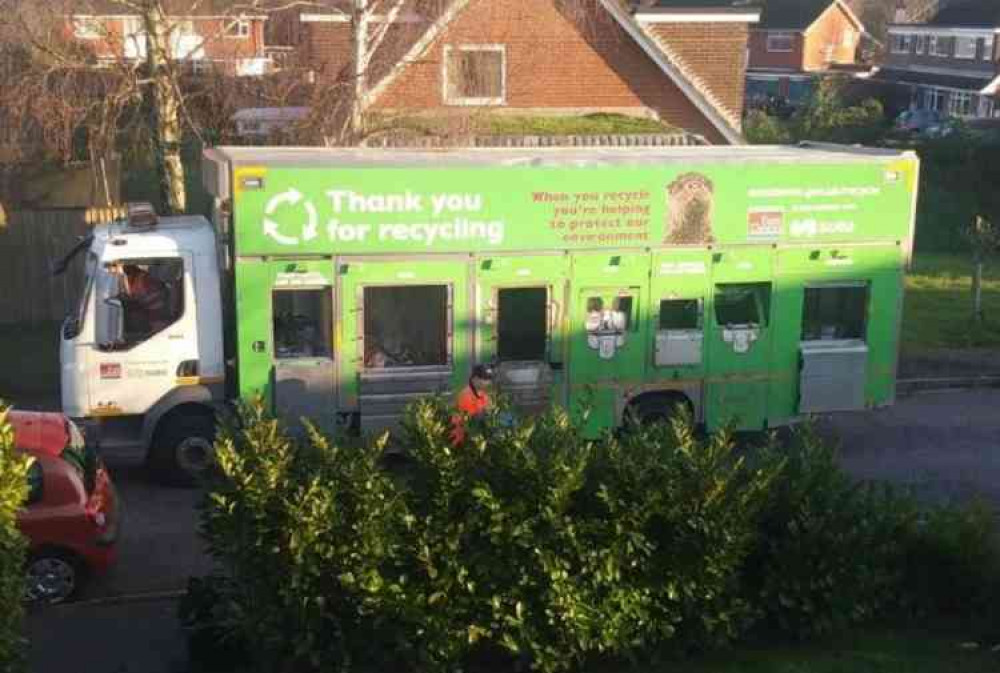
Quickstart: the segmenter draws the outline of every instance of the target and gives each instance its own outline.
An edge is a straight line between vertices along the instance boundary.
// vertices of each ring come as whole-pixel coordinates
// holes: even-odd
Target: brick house
[[[171,27],[170,50],[174,59],[190,64],[195,71],[213,68],[234,75],[246,76],[267,74],[272,68],[264,43],[264,26],[268,18],[266,14],[241,14],[232,12],[233,3],[225,0],[206,0],[196,3],[185,0],[163,0]],[[70,15],[66,29],[66,36],[92,52],[99,61],[112,62],[144,59],[146,54],[146,35],[141,17],[123,3],[115,0],[90,0],[79,3],[78,13]]]
[[[831,71],[841,71],[855,65],[860,42],[865,33],[865,27],[845,0],[766,0],[760,22],[750,33],[750,50],[747,80],[747,97],[752,101],[774,96],[794,103],[808,96],[818,79]]]
[[[912,109],[932,109],[954,117],[967,118],[988,118],[1000,116],[1000,47],[996,36],[1000,33],[1000,3],[984,0],[957,0],[945,6],[924,23],[896,23],[889,27],[889,42],[885,64],[872,75],[872,81],[881,83],[889,92],[903,97]]]
[[[372,67],[370,110],[440,115],[480,108],[492,114],[567,115],[608,112],[659,119],[670,125],[702,136],[714,144],[742,143],[743,81],[749,25],[756,21],[760,11],[746,8],[739,0],[663,0],[640,3],[629,10],[618,0],[587,0],[570,9],[561,0],[451,0],[436,17],[406,11],[397,16],[396,37],[388,58]],[[302,13],[302,58],[317,70],[317,82],[342,80],[351,63],[352,27],[348,15],[334,12]]]

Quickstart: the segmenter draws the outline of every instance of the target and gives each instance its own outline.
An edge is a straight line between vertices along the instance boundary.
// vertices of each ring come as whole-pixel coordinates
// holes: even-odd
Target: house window
[[[445,100],[448,105],[501,105],[505,103],[506,95],[506,58],[505,47],[501,45],[465,45],[457,47],[446,47],[444,63]]]
[[[988,61],[992,61],[994,56],[994,49],[995,39],[993,35],[985,37],[983,44],[983,54],[982,59]]]
[[[909,34],[892,34],[891,53],[902,54],[910,53],[914,40],[914,36]]]
[[[172,31],[181,36],[192,36],[196,35],[194,24],[193,20],[184,19],[186,20],[178,20],[172,27]]]
[[[982,118],[993,118],[996,110],[994,99],[988,96],[983,96],[980,98],[979,115]]]
[[[794,47],[795,33],[789,32],[783,32],[773,31],[768,33],[767,38],[767,52],[792,52]]]
[[[917,35],[915,39],[915,53],[919,55],[928,53],[929,36],[925,35]]]
[[[74,35],[77,39],[90,40],[99,39],[102,32],[102,26],[100,21],[94,17],[79,16],[81,17],[74,17],[73,22]]]
[[[142,21],[139,17],[126,17],[123,22],[124,47],[125,57],[129,59],[144,59],[146,56],[147,44],[147,36]]]
[[[952,91],[949,96],[948,103],[948,113],[953,116],[964,117],[972,116],[974,111],[973,100],[973,96],[970,92],[956,91]]]
[[[942,90],[934,88],[929,88],[925,90],[924,99],[924,108],[941,112],[944,108],[945,92]]]
[[[955,38],[936,36],[931,35],[929,45],[929,51],[930,55],[940,57],[951,57],[953,53]]]
[[[974,37],[958,37],[955,43],[955,57],[962,59],[973,59],[977,58],[978,39]]]
[[[245,39],[249,37],[251,31],[250,26],[250,22],[246,20],[236,20],[226,25],[225,30],[225,36],[228,38]]]
[[[849,48],[853,46],[855,41],[854,33],[849,30],[845,30],[842,36],[842,47]]]

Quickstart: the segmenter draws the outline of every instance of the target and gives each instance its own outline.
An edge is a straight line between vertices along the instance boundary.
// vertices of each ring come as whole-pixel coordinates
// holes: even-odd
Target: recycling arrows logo
[[[308,200],[303,200],[303,195],[293,188],[272,198],[268,203],[266,209],[266,215],[263,221],[263,233],[281,245],[290,246],[298,245],[302,242],[308,242],[318,238],[318,215],[315,206]],[[284,205],[296,206],[302,203],[307,215],[307,219],[301,230],[301,238],[283,234],[278,223],[273,218],[278,209]]]

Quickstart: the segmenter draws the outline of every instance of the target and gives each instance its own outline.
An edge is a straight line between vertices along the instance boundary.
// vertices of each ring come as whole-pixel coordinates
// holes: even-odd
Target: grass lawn
[[[699,661],[661,667],[662,673],[778,673],[994,673],[1000,670],[1000,654],[989,651],[994,643],[981,643],[977,650],[967,650],[962,647],[967,638],[917,632],[873,630],[861,631],[818,644],[781,648],[743,648],[727,653],[711,656]]]
[[[578,116],[530,116],[496,115],[483,113],[464,118],[420,117],[410,117],[373,122],[376,129],[383,123],[386,129],[407,129],[417,133],[434,135],[448,133],[483,135],[524,135],[547,136],[573,135],[653,134],[676,132],[674,128],[654,120],[607,113],[600,113]]]
[[[917,253],[913,269],[907,278],[902,339],[904,351],[928,350],[944,348],[957,349],[976,347],[1000,347],[1000,261],[994,259],[986,266],[983,293],[986,322],[982,327],[972,324],[971,262],[967,256]]]
[[[60,373],[59,362],[60,323],[44,323],[33,327],[0,325],[0,400],[23,407],[47,407],[58,406]]]

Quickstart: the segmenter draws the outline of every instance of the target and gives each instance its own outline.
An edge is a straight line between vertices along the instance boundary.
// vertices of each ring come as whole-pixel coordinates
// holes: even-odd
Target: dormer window
[[[794,47],[795,33],[784,31],[770,31],[767,37],[767,52],[792,52]]]
[[[226,38],[245,39],[249,37],[251,33],[250,21],[241,19],[230,22],[226,25],[225,34]]]

